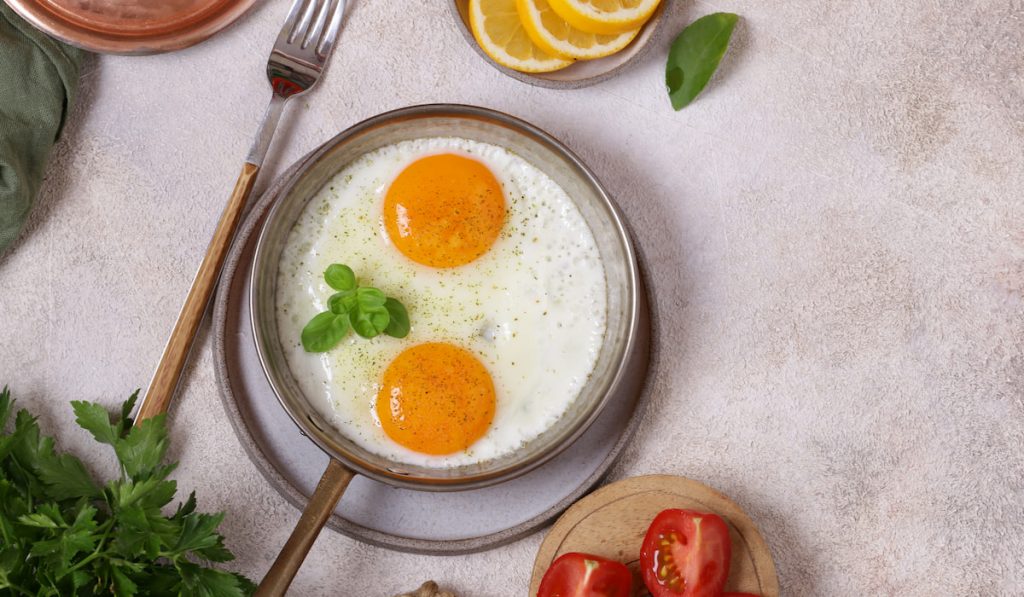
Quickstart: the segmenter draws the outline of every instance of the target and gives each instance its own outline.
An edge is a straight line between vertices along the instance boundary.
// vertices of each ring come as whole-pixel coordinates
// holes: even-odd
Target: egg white
[[[510,453],[548,429],[574,401],[593,370],[606,330],[606,283],[596,242],[582,215],[565,191],[532,164],[500,147],[460,138],[444,137],[405,141],[369,152],[345,167],[311,199],[291,232],[281,259],[277,295],[278,324],[289,364],[304,393],[340,431],[366,449],[399,462],[442,468],[481,462]],[[488,252],[470,264],[448,269],[435,269],[412,262],[393,246],[382,223],[383,200],[390,181],[416,159],[439,153],[457,153],[487,164],[503,187],[508,216],[499,238]],[[385,367],[405,348],[428,341],[451,342],[478,356],[493,378],[497,403],[493,422],[487,433],[467,450],[444,456],[423,455],[398,445],[383,432],[374,407]],[[400,300],[407,307],[413,329],[404,340],[381,336],[368,341],[352,333],[335,349],[318,355],[304,352],[300,340],[301,329],[316,314],[327,309],[326,302],[332,291],[323,280],[323,272],[332,262],[352,266],[361,285],[371,285]]]

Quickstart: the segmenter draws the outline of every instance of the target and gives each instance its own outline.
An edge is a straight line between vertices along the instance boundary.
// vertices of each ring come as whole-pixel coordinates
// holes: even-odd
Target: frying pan
[[[267,215],[256,243],[249,294],[255,343],[262,367],[280,404],[303,433],[330,457],[329,463],[297,525],[257,591],[256,595],[283,595],[318,534],[356,473],[391,485],[427,491],[451,491],[478,488],[512,479],[542,465],[565,449],[589,427],[628,375],[631,354],[636,350],[640,310],[640,281],[634,248],[619,210],[594,176],[574,154],[547,133],[517,118],[484,108],[447,104],[434,104],[401,109],[375,116],[346,130],[320,147],[293,177]],[[368,451],[333,426],[303,392],[288,366],[276,319],[276,298],[280,260],[289,234],[309,201],[339,171],[361,155],[387,145],[423,137],[459,137],[504,147],[542,170],[565,190],[579,209],[594,236],[605,271],[608,312],[605,338],[592,374],[567,411],[549,429],[510,454],[484,462],[443,469],[401,463]]]

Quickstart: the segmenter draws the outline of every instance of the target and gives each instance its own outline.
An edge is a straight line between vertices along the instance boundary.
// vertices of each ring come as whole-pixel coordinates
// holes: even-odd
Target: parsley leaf
[[[72,403],[78,424],[101,444],[110,445],[121,463],[122,476],[98,485],[81,461],[71,454],[56,452],[53,438],[42,436],[36,419],[23,409],[14,414],[14,429],[8,433],[14,403],[7,388],[0,392],[0,595],[154,595],[194,595],[228,597],[251,595],[256,587],[245,577],[206,566],[211,562],[225,562],[234,559],[217,530],[225,515],[197,512],[194,492],[168,517],[162,512],[174,499],[178,484],[168,477],[177,465],[163,462],[169,444],[163,415],[133,427],[130,416],[137,395],[132,395],[113,416],[101,406],[79,400]]]
[[[174,549],[175,552],[195,551],[196,550],[215,546],[217,537],[213,533],[223,519],[223,514],[211,515],[192,513],[183,517],[181,533]]]
[[[155,417],[145,420],[139,425],[131,428],[126,437],[115,444],[115,451],[121,463],[129,477],[149,477],[162,461],[168,447],[167,431],[165,424],[165,414],[161,414]]]
[[[76,421],[80,427],[89,431],[98,442],[114,446],[120,437],[120,431],[110,423],[110,413],[100,405],[82,401],[71,401],[72,407],[76,415]]]
[[[53,439],[45,438],[41,445],[38,459],[36,463],[37,474],[46,486],[46,493],[52,498],[58,500],[95,497],[99,494],[99,490],[81,461],[77,458],[68,454],[56,455],[53,450]]]

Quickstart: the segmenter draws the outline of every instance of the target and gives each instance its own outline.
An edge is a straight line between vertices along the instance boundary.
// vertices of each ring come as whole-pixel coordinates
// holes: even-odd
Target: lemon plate
[[[451,0],[448,6],[457,26],[473,50],[496,69],[513,78],[535,86],[559,89],[576,89],[586,87],[611,78],[624,71],[641,59],[646,52],[650,50],[663,22],[664,7],[668,2],[662,2],[640,31],[624,49],[606,57],[576,62],[566,67],[548,72],[521,72],[502,65],[482,49],[475,38],[472,30],[469,0]]]

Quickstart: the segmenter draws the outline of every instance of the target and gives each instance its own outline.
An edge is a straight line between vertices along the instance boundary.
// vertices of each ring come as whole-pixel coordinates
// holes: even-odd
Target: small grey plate
[[[577,89],[593,85],[613,77],[620,73],[639,60],[650,50],[653,40],[657,38],[664,20],[665,5],[672,0],[664,0],[634,40],[624,49],[610,56],[593,60],[580,61],[563,69],[546,73],[524,73],[503,66],[495,62],[480,48],[472,33],[469,17],[469,0],[449,0],[448,5],[452,16],[464,37],[477,54],[499,71],[520,81],[536,86],[558,89]]]
[[[642,291],[641,322],[631,376],[622,386],[622,390],[581,438],[549,463],[520,477],[495,486],[458,492],[426,492],[397,488],[360,476],[355,477],[327,524],[329,528],[366,543],[403,551],[440,555],[453,555],[490,549],[515,540],[549,522],[600,482],[632,435],[639,417],[633,416],[646,395],[646,381],[654,372],[648,370],[651,325],[645,295]],[[261,368],[253,340],[247,296],[254,245],[264,214],[306,157],[290,169],[259,199],[243,222],[227,261],[215,300],[213,326],[215,367],[223,405],[238,437],[254,463],[271,485],[296,508],[303,509],[327,464],[329,457],[302,433],[279,404]]]

